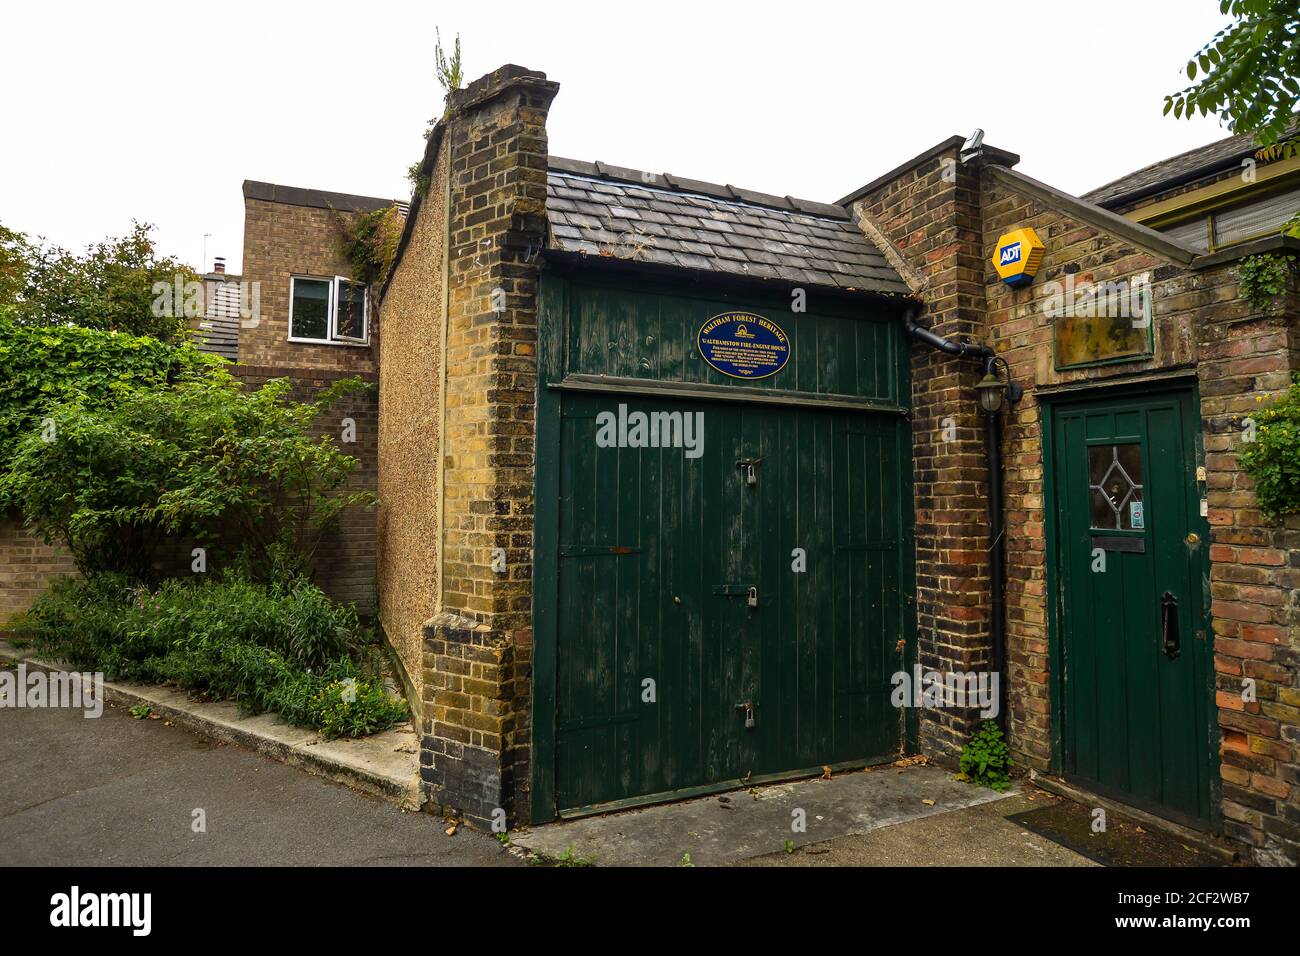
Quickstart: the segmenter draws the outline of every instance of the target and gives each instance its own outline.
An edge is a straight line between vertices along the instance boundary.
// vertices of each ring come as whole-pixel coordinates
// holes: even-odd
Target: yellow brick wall
[[[239,362],[244,365],[317,369],[375,374],[379,324],[372,313],[370,345],[296,343],[288,341],[290,278],[294,275],[326,277],[351,275],[351,266],[343,251],[339,217],[349,215],[345,212],[246,198],[243,281],[260,283],[260,316],[256,322],[242,322],[239,337]]]

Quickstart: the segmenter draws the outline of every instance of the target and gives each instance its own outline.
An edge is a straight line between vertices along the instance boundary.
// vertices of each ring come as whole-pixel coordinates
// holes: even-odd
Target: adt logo
[[[1013,288],[1030,284],[1044,256],[1045,246],[1032,228],[1023,227],[1005,233],[999,237],[990,260],[1002,280]]]

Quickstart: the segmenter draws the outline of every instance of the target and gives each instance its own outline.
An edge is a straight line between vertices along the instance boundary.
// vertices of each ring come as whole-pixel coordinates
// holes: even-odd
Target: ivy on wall
[[[1263,407],[1245,421],[1243,431],[1245,440],[1238,459],[1245,473],[1254,481],[1256,497],[1265,516],[1272,520],[1279,520],[1288,515],[1300,514],[1300,375],[1285,396]]]
[[[385,281],[391,268],[404,227],[404,221],[396,205],[368,212],[358,212],[347,214],[336,213],[342,251],[351,264],[353,280],[366,283],[369,288],[376,289]]]
[[[1236,273],[1240,294],[1255,310],[1262,310],[1268,307],[1276,297],[1287,291],[1294,274],[1297,260],[1295,256],[1258,255],[1245,258],[1238,267]]]

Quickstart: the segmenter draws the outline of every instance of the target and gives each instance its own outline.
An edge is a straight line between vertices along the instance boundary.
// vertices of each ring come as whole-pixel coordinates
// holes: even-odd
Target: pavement
[[[366,738],[326,740],[315,729],[291,726],[271,713],[252,715],[240,713],[236,704],[229,701],[203,701],[191,699],[187,692],[175,687],[114,682],[103,682],[104,700],[125,707],[147,705],[151,713],[215,741],[240,744],[280,761],[302,767],[335,780],[401,802],[412,808],[419,806],[418,737],[410,722]],[[58,665],[43,662],[29,650],[0,639],[0,667],[25,666],[29,672],[59,670]]]
[[[1028,784],[1006,795],[957,781],[950,772],[912,760],[819,779],[781,783],[515,831],[508,850],[487,834],[462,825],[449,836],[447,822],[398,797],[414,760],[413,732],[393,731],[360,741],[329,742],[265,716],[241,718],[229,704],[197,704],[173,689],[122,685],[106,691],[102,717],[87,719],[79,708],[0,708],[0,865],[213,865],[282,866],[353,865],[520,866],[528,859],[610,866],[750,865],[755,866],[1089,866],[1091,861],[1006,819],[1009,815],[1062,799]],[[148,700],[154,719],[132,717],[129,707]]]
[[[1061,799],[1029,787],[1029,792],[1015,793],[1002,800],[920,818],[901,826],[887,826],[801,847],[790,854],[782,852],[757,857],[737,863],[744,866],[935,867],[953,866],[1034,867],[1088,867],[1097,865],[1085,857],[1021,827],[1006,818],[1010,814],[1042,808]]]
[[[903,761],[862,771],[743,790],[674,803],[550,824],[512,835],[513,843],[545,858],[576,860],[599,866],[814,865],[881,866],[944,865],[1092,865],[1086,858],[1005,820],[1006,815],[1046,804],[1055,798],[1036,790],[1001,794],[960,781],[944,769]]]
[[[525,865],[488,834],[461,827],[449,838],[444,820],[427,813],[402,811],[392,802],[271,759],[243,746],[206,740],[163,720],[133,719],[124,706],[108,705],[100,718],[86,719],[80,710],[62,708],[0,709],[0,866],[29,865],[124,866],[179,865],[313,866],[328,865],[492,866]],[[206,832],[195,832],[201,818]]]

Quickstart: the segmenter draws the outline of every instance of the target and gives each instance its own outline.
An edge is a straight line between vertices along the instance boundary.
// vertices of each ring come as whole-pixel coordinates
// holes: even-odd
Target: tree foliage
[[[171,257],[160,256],[154,246],[149,225],[134,221],[129,234],[95,243],[80,255],[58,246],[31,240],[25,235],[0,226],[0,317],[22,325],[47,326],[75,325],[79,327],[151,336],[165,342],[183,338],[183,320],[174,309],[155,315],[156,283],[175,287],[178,277],[183,284],[199,279],[190,268]]]
[[[1288,134],[1300,94],[1300,7],[1294,0],[1220,0],[1220,11],[1236,20],[1216,34],[1185,66],[1188,80],[1201,80],[1166,98],[1164,112],[1189,119],[1194,114],[1218,113],[1236,133],[1253,132],[1261,146],[1270,146]]]

